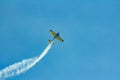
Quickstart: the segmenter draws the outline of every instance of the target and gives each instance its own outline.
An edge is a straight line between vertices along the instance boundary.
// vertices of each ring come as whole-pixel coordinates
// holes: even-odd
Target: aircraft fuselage
[[[60,33],[58,33],[60,32],[56,33],[52,30],[50,30],[50,32],[53,36],[53,39],[48,41],[50,42],[50,43],[54,41],[56,39],[60,41],[61,42],[65,41],[60,37]]]
[[[59,37],[60,33],[56,33],[56,36],[54,36],[53,40],[57,37]]]

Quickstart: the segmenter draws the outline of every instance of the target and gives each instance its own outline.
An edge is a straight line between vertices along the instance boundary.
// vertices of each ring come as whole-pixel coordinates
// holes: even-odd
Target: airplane
[[[60,42],[64,42],[64,40],[60,37],[60,33],[58,33],[60,32],[56,33],[52,30],[50,30],[51,35],[52,33],[53,39],[52,40],[48,40],[50,43],[54,41],[56,39],[60,41]]]

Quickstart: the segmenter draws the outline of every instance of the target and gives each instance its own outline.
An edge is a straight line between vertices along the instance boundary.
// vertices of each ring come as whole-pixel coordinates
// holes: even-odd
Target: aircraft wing
[[[56,34],[53,30],[50,30],[50,32],[55,38]]]
[[[56,37],[56,39],[62,42],[65,41],[60,37]]]

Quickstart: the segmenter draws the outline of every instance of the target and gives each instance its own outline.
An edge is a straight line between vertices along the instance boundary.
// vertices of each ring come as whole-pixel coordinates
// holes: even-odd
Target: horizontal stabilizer
[[[47,40],[51,43],[53,41],[51,40]]]
[[[48,40],[50,44],[52,41],[54,45],[54,43],[53,40]]]

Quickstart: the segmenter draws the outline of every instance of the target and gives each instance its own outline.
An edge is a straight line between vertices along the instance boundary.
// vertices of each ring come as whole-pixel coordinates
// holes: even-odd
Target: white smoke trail
[[[30,69],[31,68],[43,58],[47,53],[50,49],[53,43],[50,43],[41,54],[40,56],[28,59],[26,59],[22,61],[9,66],[5,68],[0,71],[0,78],[6,78],[18,75]]]

